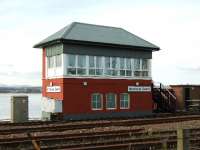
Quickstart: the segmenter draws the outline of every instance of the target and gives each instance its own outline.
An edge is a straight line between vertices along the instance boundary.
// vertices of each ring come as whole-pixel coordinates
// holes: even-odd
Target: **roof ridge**
[[[68,34],[70,33],[74,26],[75,26],[76,22],[72,22],[69,26],[69,28],[66,28],[66,32],[65,30],[61,36],[61,38],[63,38]],[[67,26],[66,25],[66,27],[67,27]]]
[[[118,27],[110,26],[103,25],[93,24],[80,22],[72,22],[76,24],[81,24],[93,26],[102,27],[110,28],[123,29],[122,27]]]

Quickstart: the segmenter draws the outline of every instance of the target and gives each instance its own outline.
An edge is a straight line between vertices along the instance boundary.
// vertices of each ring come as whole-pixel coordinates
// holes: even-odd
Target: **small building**
[[[177,98],[176,103],[177,108],[175,108],[179,111],[200,111],[200,85],[171,85],[171,86],[174,91]]]
[[[152,113],[153,105],[151,85],[152,85],[151,68],[152,51],[159,51],[159,47],[121,28],[111,27],[74,22],[67,26],[35,45],[34,48],[42,48],[43,52],[42,68],[42,74],[43,118],[51,118],[52,115],[57,114],[61,114],[66,119],[91,119],[113,117],[148,115]]]

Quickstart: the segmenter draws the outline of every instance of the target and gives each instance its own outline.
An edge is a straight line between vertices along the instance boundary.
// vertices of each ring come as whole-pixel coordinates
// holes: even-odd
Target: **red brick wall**
[[[139,82],[140,86],[151,86],[151,80],[137,80],[115,79],[84,79],[67,78],[63,79],[56,79],[43,81],[45,86],[49,85],[51,81],[55,87],[56,85],[61,86],[61,93],[46,93],[46,91],[42,94],[45,96],[56,99],[63,99],[63,112],[66,113],[70,114],[89,113],[96,112],[93,110],[91,110],[91,94],[94,93],[98,93],[96,92],[103,94],[103,110],[97,110],[95,111],[107,112],[118,111],[116,112],[130,111],[134,112],[135,111],[152,111],[153,103],[152,96],[151,92],[129,92],[130,96],[130,109],[126,110],[122,110],[118,107],[120,107],[120,101],[119,99],[120,93],[127,93],[128,91],[128,86],[132,86],[136,85],[136,82]],[[116,93],[117,95],[117,109],[113,110],[106,110],[105,105],[106,107],[106,96],[105,98],[106,93]],[[83,82],[87,82],[87,86],[83,86]]]

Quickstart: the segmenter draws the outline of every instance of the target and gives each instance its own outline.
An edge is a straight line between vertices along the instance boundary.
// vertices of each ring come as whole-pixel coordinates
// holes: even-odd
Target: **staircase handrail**
[[[163,89],[165,89],[169,94],[169,95],[173,97],[173,99],[177,100],[175,99],[177,99],[175,95],[170,91],[168,91],[170,90],[166,88],[166,86],[159,82],[153,82],[155,83],[153,84],[158,83],[160,84],[160,88]]]

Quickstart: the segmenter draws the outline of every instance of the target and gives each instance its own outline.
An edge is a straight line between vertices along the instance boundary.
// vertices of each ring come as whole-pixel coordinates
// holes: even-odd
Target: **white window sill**
[[[108,110],[114,110],[118,108],[116,108],[105,108]]]
[[[94,109],[92,108],[93,111],[104,110],[102,108],[96,109]]]

